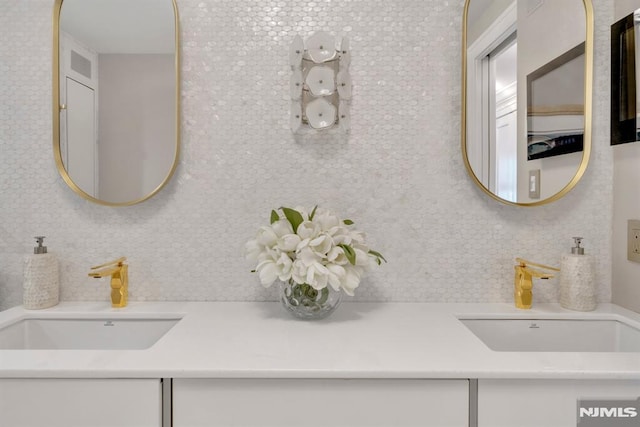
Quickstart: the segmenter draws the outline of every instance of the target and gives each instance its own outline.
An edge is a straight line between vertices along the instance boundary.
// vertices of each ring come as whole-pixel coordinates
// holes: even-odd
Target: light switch
[[[534,199],[540,199],[540,168],[535,170],[529,170],[529,198]]]
[[[631,261],[640,263],[640,220],[628,220],[628,260]]]

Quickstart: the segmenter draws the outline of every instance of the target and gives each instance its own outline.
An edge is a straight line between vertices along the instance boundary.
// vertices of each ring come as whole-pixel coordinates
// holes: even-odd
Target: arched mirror
[[[56,164],[63,179],[79,195],[96,203],[115,206],[131,205],[145,200],[157,193],[170,179],[176,167],[179,151],[179,41],[178,14],[175,0],[55,0],[53,19],[53,141]]]
[[[474,181],[491,197],[507,204],[534,206],[557,200],[574,187],[588,166],[591,144],[592,78],[593,48],[593,13],[591,0],[466,0],[463,23],[463,46],[462,153],[467,170]]]

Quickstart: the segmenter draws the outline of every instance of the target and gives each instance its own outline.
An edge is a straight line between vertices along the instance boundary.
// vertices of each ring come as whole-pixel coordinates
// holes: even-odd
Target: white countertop
[[[596,311],[585,313],[566,310],[555,304],[540,304],[529,310],[519,310],[509,304],[350,303],[343,303],[329,318],[319,321],[302,321],[293,318],[276,303],[184,302],[133,302],[126,308],[114,309],[106,302],[67,302],[46,310],[31,311],[18,307],[0,312],[0,325],[20,317],[81,316],[87,313],[111,318],[144,316],[151,314],[179,315],[183,319],[148,350],[0,350],[0,378],[58,377],[71,378],[340,378],[479,378],[640,379],[640,353],[504,352],[492,351],[459,321],[458,317],[584,318],[623,317],[640,326],[640,315],[611,304],[600,304]]]

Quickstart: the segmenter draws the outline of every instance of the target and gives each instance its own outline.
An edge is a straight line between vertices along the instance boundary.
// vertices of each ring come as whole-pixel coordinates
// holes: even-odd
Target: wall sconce
[[[336,43],[336,38],[324,32],[317,32],[308,38],[305,44],[299,35],[294,38],[290,48],[290,64],[293,72],[290,83],[290,91],[292,100],[290,126],[293,133],[301,133],[306,127],[316,131],[330,129],[337,125],[342,130],[347,133],[350,129],[350,123],[349,102],[351,98],[351,80],[348,70],[351,57],[348,38],[344,37]]]

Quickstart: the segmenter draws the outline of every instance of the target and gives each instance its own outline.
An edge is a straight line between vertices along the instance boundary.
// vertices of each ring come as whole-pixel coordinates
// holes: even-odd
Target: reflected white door
[[[517,202],[517,111],[513,111],[496,119],[496,141],[495,166],[496,188],[497,195],[502,198],[509,201]]]
[[[518,132],[517,131],[517,42],[514,35],[489,55],[490,85],[491,100],[490,104],[491,124],[493,124],[490,134],[490,168],[491,172],[490,183],[490,190],[501,198],[513,202],[517,202],[517,170],[518,166],[517,147]]]
[[[93,89],[67,77],[66,82],[66,140],[65,167],[68,174],[76,185],[87,194],[97,198],[96,165],[95,94]]]

